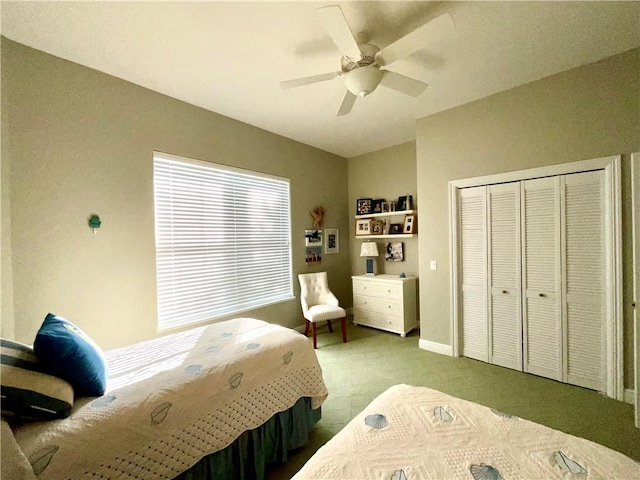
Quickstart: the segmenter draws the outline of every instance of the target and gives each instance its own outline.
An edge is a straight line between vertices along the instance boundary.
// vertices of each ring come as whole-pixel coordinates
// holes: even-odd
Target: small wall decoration
[[[369,219],[357,219],[356,221],[355,228],[355,232],[357,236],[360,235],[370,235],[371,233],[371,220]]]
[[[370,198],[360,198],[362,199],[357,199],[356,206],[356,215],[364,215],[371,214],[372,212],[372,199]]]
[[[325,254],[335,254],[339,253],[339,234],[338,229],[325,229]]]
[[[373,199],[372,202],[372,212],[370,213],[383,213],[382,206],[385,201],[385,199]]]
[[[313,220],[312,226],[315,228],[322,228],[324,225],[324,219],[325,211],[324,207],[320,206],[317,207],[310,211],[310,215],[312,216]]]
[[[395,223],[391,224],[389,230],[389,234],[399,234],[403,233],[403,224],[397,223],[398,224]]]
[[[305,230],[305,246],[322,246],[322,230]]]
[[[307,266],[313,264],[320,264],[322,260],[322,251],[321,253],[322,248],[318,246],[314,246],[312,247],[306,247],[305,251],[306,255],[305,261]]]
[[[385,261],[390,261],[397,262],[404,261],[404,255],[403,251],[404,243],[402,242],[385,242]]]
[[[414,214],[405,215],[403,230],[403,233],[407,234],[411,234],[415,233],[416,229],[416,215]]]
[[[410,210],[413,208],[412,199],[412,195],[407,195],[405,196],[400,196],[398,199],[397,206],[397,210],[400,211],[406,210]]]

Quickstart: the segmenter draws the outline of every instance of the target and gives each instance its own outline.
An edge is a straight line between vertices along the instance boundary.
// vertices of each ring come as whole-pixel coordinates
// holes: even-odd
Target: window
[[[200,161],[190,160],[154,151],[154,179],[158,313],[158,326],[159,330],[205,321],[293,298],[290,238],[290,211],[289,180]]]

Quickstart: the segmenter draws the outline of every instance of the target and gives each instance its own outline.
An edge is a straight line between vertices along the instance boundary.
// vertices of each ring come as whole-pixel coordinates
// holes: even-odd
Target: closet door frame
[[[459,233],[457,216],[459,207],[458,203],[459,189],[494,184],[597,170],[604,170],[605,212],[607,228],[605,233],[606,257],[606,278],[607,292],[605,305],[606,317],[612,320],[605,325],[606,347],[607,395],[618,400],[624,400],[623,372],[622,258],[621,198],[621,155],[523,170],[452,181],[448,183],[449,195],[449,211],[450,217],[449,230],[450,266],[450,315],[452,356],[461,356],[460,342],[461,328],[458,312],[460,297],[458,292],[459,278]]]

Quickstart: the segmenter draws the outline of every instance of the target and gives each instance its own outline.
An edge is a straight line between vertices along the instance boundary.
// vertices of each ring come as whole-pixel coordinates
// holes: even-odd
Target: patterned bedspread
[[[109,374],[108,390],[103,397],[77,399],[71,416],[67,419],[28,424],[14,430],[15,439],[32,466],[38,480],[99,478],[108,479],[169,479],[189,468],[204,456],[226,447],[245,431],[259,426],[276,413],[288,409],[301,397],[312,397],[312,408],[318,408],[327,396],[320,366],[310,341],[295,331],[254,319],[236,319],[106,352]]]
[[[358,479],[411,480],[444,479],[496,480],[503,479],[550,479],[559,478],[640,479],[640,464],[621,454],[605,447],[517,417],[509,415],[423,387],[396,385],[383,393],[312,457],[294,479]]]

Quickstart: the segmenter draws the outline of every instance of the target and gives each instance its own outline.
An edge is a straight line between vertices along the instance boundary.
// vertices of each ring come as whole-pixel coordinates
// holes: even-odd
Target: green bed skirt
[[[205,457],[192,467],[178,476],[173,480],[237,480],[264,480],[266,465],[273,462],[287,462],[288,451],[307,445],[309,438],[309,434],[312,428],[321,418],[321,409],[312,410],[310,398],[305,397],[299,399],[292,407],[285,411],[276,414],[260,427],[245,432],[230,445],[224,449],[209,455]]]

